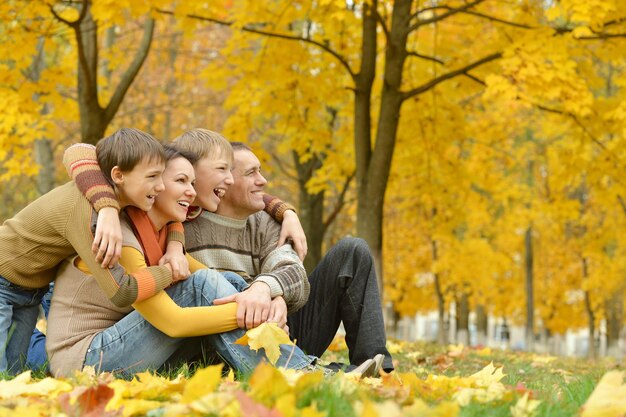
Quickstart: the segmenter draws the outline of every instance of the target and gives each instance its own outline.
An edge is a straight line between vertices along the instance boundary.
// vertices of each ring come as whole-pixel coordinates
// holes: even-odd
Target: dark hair
[[[242,142],[236,141],[232,141],[234,142],[230,142],[233,152],[241,150],[246,150],[252,152],[252,149],[246,144]]]
[[[195,153],[180,149],[175,146],[171,145],[164,145],[164,150],[166,161],[170,161],[176,158],[181,157],[187,159],[194,166],[199,159]]]
[[[138,164],[145,159],[156,162],[165,162],[166,158],[162,144],[149,134],[138,129],[132,128],[121,128],[109,136],[99,140],[96,146],[96,152],[98,163],[103,173],[108,180],[112,183],[111,174],[112,168],[116,166],[123,172],[129,172]]]

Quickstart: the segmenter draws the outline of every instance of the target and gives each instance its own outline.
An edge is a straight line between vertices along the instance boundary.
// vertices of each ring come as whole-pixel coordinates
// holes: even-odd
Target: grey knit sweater
[[[242,276],[247,282],[262,281],[269,285],[272,297],[283,295],[290,314],[296,311],[306,303],[309,295],[310,287],[304,266],[290,244],[277,247],[280,234],[280,225],[266,213],[262,211],[250,216],[245,220],[232,219],[205,211],[197,218],[185,223],[185,239],[188,253],[208,267],[224,271],[233,271]]]

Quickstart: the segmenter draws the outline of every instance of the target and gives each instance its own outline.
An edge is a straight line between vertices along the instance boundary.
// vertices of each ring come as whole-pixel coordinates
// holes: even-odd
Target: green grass
[[[370,402],[385,408],[391,402],[404,413],[411,405],[422,400],[432,408],[455,402],[454,396],[468,381],[468,377],[492,363],[497,367],[502,367],[505,377],[500,381],[504,386],[505,394],[486,403],[473,401],[461,408],[458,415],[463,417],[484,416],[511,416],[511,409],[524,394],[528,393],[529,398],[541,401],[534,417],[547,416],[554,417],[579,415],[582,406],[589,397],[603,374],[610,370],[623,368],[623,364],[615,360],[607,359],[592,361],[579,358],[551,358],[527,353],[496,350],[491,351],[470,349],[450,350],[446,347],[428,343],[413,343],[391,342],[397,372],[377,381],[365,381],[351,388],[343,378],[330,377],[295,391],[295,406],[299,409],[313,406],[330,417],[356,417],[361,415],[354,404]],[[182,374],[187,379],[191,378],[197,370],[211,362],[207,356],[196,362],[156,373],[168,379],[173,379]],[[238,389],[254,397],[254,388],[249,375],[235,375],[240,384]],[[321,360],[329,362],[348,362],[346,349],[336,352],[328,352]],[[174,402],[170,393],[151,398],[162,402],[163,407],[149,414],[156,416]],[[400,380],[406,375],[416,374],[418,379],[410,392],[409,385],[401,385]],[[254,401],[262,401],[270,410],[278,398],[270,393]],[[437,382],[425,382],[429,375],[447,376],[439,380],[454,382],[444,382],[437,388]],[[38,380],[46,376],[42,371],[34,371],[33,376]],[[387,415],[387,411],[380,411],[380,417],[391,417],[394,413]],[[71,385],[85,384],[76,379]],[[59,406],[52,400],[51,408]],[[0,378],[11,379],[6,375],[0,375]],[[3,405],[0,400],[0,412]]]
[[[446,347],[430,343],[417,342],[415,343],[400,343],[401,350],[393,354],[397,372],[402,373],[414,372],[424,380],[429,374],[466,377],[479,371],[492,362],[497,367],[503,367],[505,377],[501,381],[511,393],[509,400],[492,402],[486,404],[472,403],[461,409],[460,416],[511,416],[510,409],[525,392],[529,392],[530,398],[542,401],[535,416],[573,416],[578,414],[581,407],[588,398],[604,373],[612,369],[623,369],[623,364],[613,359],[588,360],[583,358],[570,358],[562,357],[547,361],[530,353],[506,351],[494,349],[488,354],[482,354],[480,350],[465,349],[460,356],[450,356]],[[322,358],[331,361],[346,361],[346,351],[328,353]]]

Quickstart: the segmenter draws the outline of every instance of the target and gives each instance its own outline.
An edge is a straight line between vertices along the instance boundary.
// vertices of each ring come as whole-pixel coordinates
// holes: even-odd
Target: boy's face
[[[195,168],[196,178],[195,187],[197,194],[194,204],[199,206],[206,210],[213,212],[216,211],[219,204],[226,191],[233,182],[233,177],[231,173],[231,161],[222,154],[216,158],[205,157],[198,161]]]
[[[121,207],[134,206],[145,211],[149,211],[152,207],[156,197],[164,188],[162,176],[165,166],[164,162],[147,158],[143,158],[131,171],[125,172],[120,171],[117,167],[114,167],[111,174],[112,178],[116,185]]]

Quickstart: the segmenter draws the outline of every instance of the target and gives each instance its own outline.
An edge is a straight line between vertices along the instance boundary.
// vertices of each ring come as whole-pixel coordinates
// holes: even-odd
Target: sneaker
[[[383,370],[383,363],[385,358],[383,354],[378,354],[374,356],[373,361],[374,361],[376,365],[375,369],[374,374],[375,377],[379,377],[380,375],[381,370]]]
[[[377,376],[379,374],[375,373],[377,365],[374,359],[368,359],[360,365],[351,371],[346,374],[352,375],[356,375],[360,378],[363,378]]]
[[[335,374],[337,372],[334,370],[329,368],[322,365],[316,364],[310,364],[303,368],[302,369],[303,371],[308,373],[309,372],[322,372],[324,377],[329,377]]]

